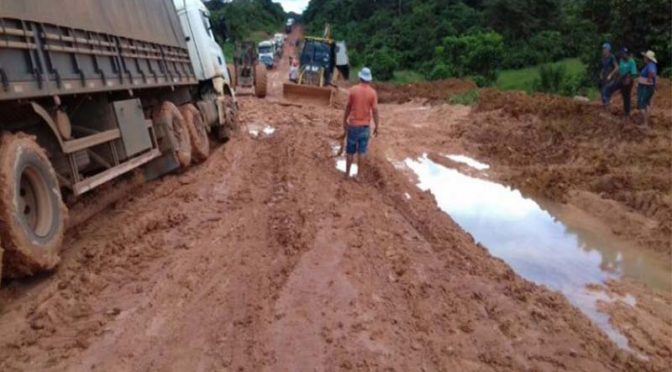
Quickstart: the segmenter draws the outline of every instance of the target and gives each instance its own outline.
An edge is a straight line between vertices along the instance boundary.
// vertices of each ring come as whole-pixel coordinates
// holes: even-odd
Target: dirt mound
[[[477,88],[473,82],[459,79],[444,80],[429,82],[423,82],[400,85],[385,83],[376,83],[374,85],[378,93],[380,103],[405,103],[415,99],[425,100],[431,102],[444,101],[453,96],[458,95]]]
[[[557,201],[565,201],[573,191],[588,191],[621,203],[628,208],[657,222],[652,231],[643,231],[637,238],[646,245],[669,256],[672,252],[669,241],[672,230],[672,201],[670,173],[672,166],[672,121],[667,110],[662,107],[664,99],[659,100],[652,117],[653,129],[644,130],[631,123],[625,125],[622,119],[596,104],[581,102],[568,98],[546,95],[529,95],[517,92],[503,92],[487,89],[481,91],[481,99],[469,123],[463,123],[452,134],[474,144],[475,150],[495,163],[512,167],[514,171],[503,177],[509,182],[529,192],[536,193]]]

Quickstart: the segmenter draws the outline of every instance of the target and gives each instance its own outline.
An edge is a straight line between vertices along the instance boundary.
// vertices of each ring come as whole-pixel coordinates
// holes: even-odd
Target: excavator
[[[330,25],[326,25],[323,37],[305,37],[299,56],[299,71],[297,83],[290,82],[283,84],[283,96],[289,100],[301,100],[314,102],[326,106],[331,104],[335,90],[333,82],[341,78],[347,79],[349,74],[349,62],[345,42],[337,42],[333,40]]]

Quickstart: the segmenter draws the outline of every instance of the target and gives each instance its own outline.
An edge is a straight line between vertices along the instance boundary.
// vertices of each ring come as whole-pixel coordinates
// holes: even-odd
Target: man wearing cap
[[[657,79],[657,60],[654,52],[650,50],[643,54],[645,61],[645,65],[638,80],[638,88],[637,92],[638,104],[638,108],[642,114],[643,118],[643,123],[645,127],[648,127],[651,101],[655,91]]]
[[[602,56],[600,72],[599,77],[599,86],[600,92],[602,99],[603,104],[606,105],[608,104],[607,92],[607,88],[609,84],[612,80],[618,70],[618,66],[615,58],[612,52],[612,48],[610,43],[604,43],[602,46]]]
[[[378,100],[377,93],[371,85],[372,75],[370,68],[364,67],[359,74],[360,83],[350,89],[348,101],[345,111],[343,122],[344,129],[346,132],[346,170],[345,179],[349,178],[354,155],[358,155],[358,163],[359,170],[358,175],[362,173],[370,135],[370,126],[373,120],[374,127],[373,130],[373,136],[377,135],[379,124],[379,115],[377,107]]]

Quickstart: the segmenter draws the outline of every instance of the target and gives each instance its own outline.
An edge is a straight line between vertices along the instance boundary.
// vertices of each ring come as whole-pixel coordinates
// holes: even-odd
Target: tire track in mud
[[[38,288],[38,294],[27,292],[27,298],[17,298],[3,316],[1,326],[8,347],[0,354],[1,369],[23,369],[20,365],[28,361],[57,369],[60,362],[89,348],[91,339],[116,338],[117,320],[138,317],[151,310],[157,297],[169,290],[179,298],[194,290],[194,279],[187,276],[176,279],[172,273],[165,274],[162,270],[174,269],[187,252],[200,242],[194,233],[211,230],[217,223],[217,207],[208,205],[197,182],[202,173],[220,172],[226,168],[225,154],[217,151],[209,163],[180,176],[169,176],[161,182],[146,185],[113,208],[84,226],[73,231],[68,236],[63,263],[54,276]],[[197,216],[187,212],[194,204],[202,206]],[[162,280],[170,284],[161,286]]]

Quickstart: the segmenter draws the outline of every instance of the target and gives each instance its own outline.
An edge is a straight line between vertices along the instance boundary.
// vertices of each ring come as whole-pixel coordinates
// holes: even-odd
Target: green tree
[[[365,60],[366,65],[371,68],[373,75],[376,80],[391,80],[394,76],[394,72],[398,67],[397,57],[391,49],[384,47],[373,52],[366,57]]]
[[[211,13],[210,20],[215,35],[219,42],[243,40],[249,36],[252,32],[261,31],[268,33],[273,33],[281,29],[285,17],[285,13],[280,4],[272,2],[271,0],[235,0],[228,2],[224,2],[216,0],[212,0],[205,3]]]
[[[335,38],[346,41],[349,47],[363,59],[385,47],[397,60],[398,68],[420,70],[429,77],[438,64],[433,59],[435,47],[443,45],[445,37],[461,38],[465,36],[495,32],[502,37],[506,52],[500,59],[492,60],[491,71],[501,67],[521,67],[554,61],[561,58],[579,56],[590,66],[589,71],[595,71],[599,62],[600,45],[605,41],[611,41],[615,48],[626,46],[638,53],[650,48],[658,53],[661,71],[672,65],[672,0],[631,1],[627,0],[372,0],[311,0],[302,17],[309,32],[320,35],[325,23],[332,24]],[[455,74],[462,74],[463,65],[439,60]],[[436,70],[437,77],[447,71],[442,67]]]
[[[444,38],[440,48],[436,48],[436,55],[434,60],[437,65],[441,63],[451,66],[456,76],[471,76],[478,77],[478,81],[482,84],[489,84],[495,82],[497,75],[497,71],[500,66],[504,53],[504,41],[503,36],[495,32],[482,33],[468,34],[460,36],[451,36]]]

